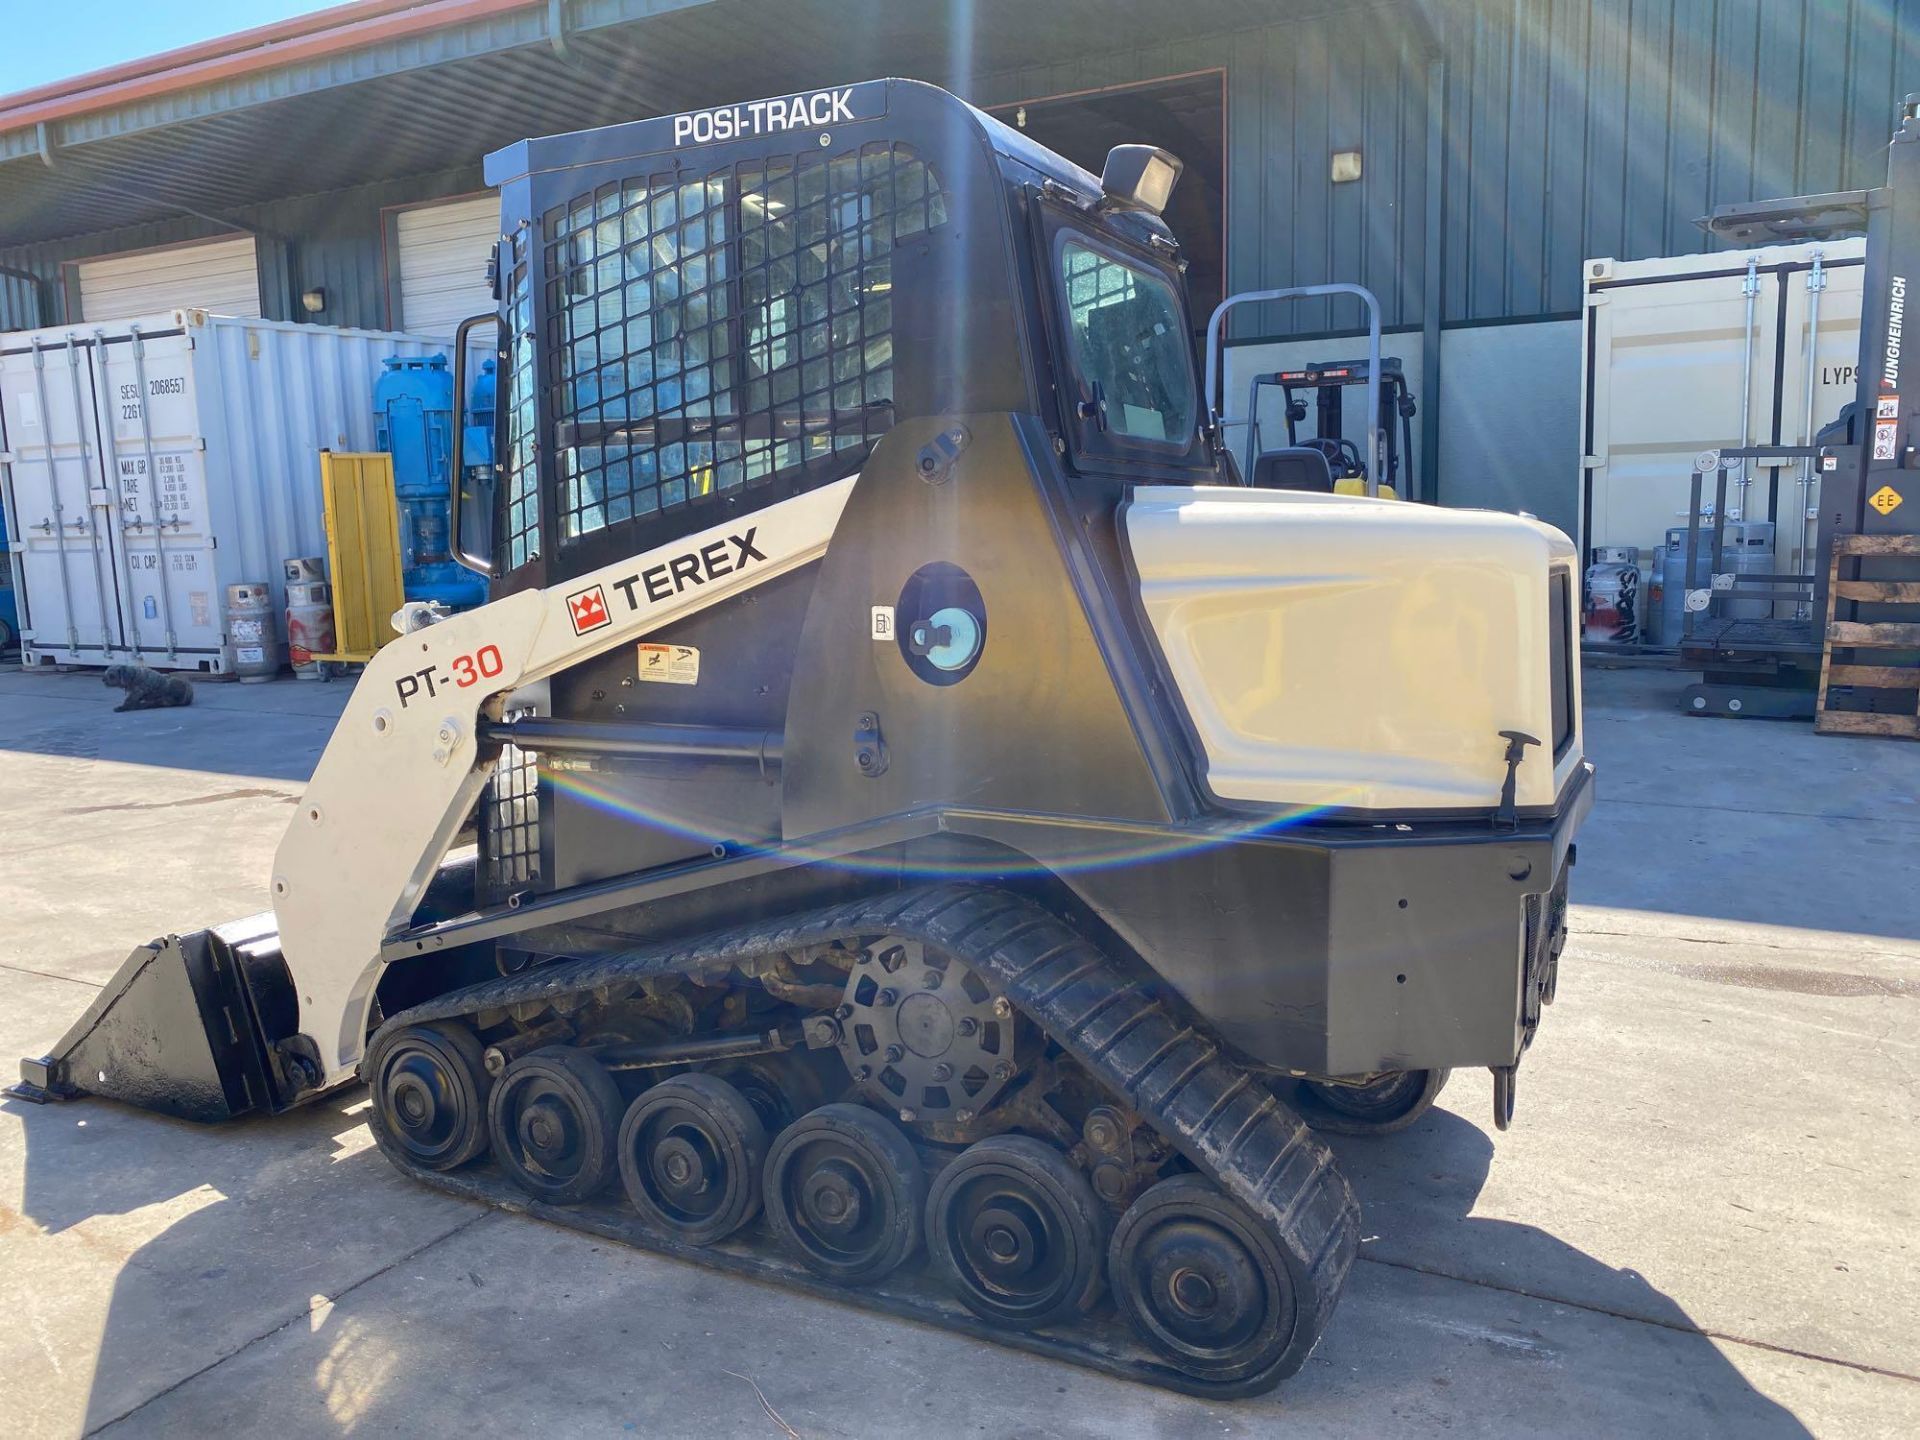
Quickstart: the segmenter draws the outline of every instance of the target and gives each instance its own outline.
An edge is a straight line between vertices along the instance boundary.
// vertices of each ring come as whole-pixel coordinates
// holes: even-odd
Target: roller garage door
[[[400,210],[397,225],[400,313],[394,317],[395,327],[420,335],[450,337],[461,320],[496,308],[486,281],[486,267],[491,248],[499,234],[499,200],[491,194]]]
[[[262,315],[254,237],[238,237],[81,261],[76,264],[83,320],[94,322],[136,318],[176,308],[198,308],[217,314],[256,319]]]

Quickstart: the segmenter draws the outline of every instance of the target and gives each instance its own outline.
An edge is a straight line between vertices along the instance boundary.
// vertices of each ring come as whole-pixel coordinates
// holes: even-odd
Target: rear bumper
[[[1424,831],[1387,825],[1242,837],[1125,869],[1066,871],[1060,877],[1224,1038],[1254,1063],[1309,1075],[1342,1075],[1441,1067],[1506,1067],[1518,1062],[1551,987],[1575,835],[1593,805],[1593,767],[1582,762],[1549,817],[1522,821],[1512,830],[1493,830],[1485,821]]]

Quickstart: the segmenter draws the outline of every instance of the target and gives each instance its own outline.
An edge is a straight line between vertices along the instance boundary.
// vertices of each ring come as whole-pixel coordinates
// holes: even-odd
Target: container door
[[[1672,527],[1686,525],[1694,460],[1701,451],[1742,445],[1743,377],[1748,378],[1746,445],[1771,442],[1778,294],[1778,277],[1759,269],[1751,282],[1756,292],[1750,306],[1746,272],[1595,286],[1589,297],[1593,344],[1590,375],[1591,438],[1587,457],[1592,509],[1586,547],[1634,547],[1648,563]],[[1755,470],[1745,492],[1736,484],[1729,496],[1730,516],[1745,508],[1751,518],[1765,519],[1765,473]]]
[[[21,568],[34,626],[25,648],[35,663],[107,664],[128,654],[113,541],[114,500],[101,454],[98,393],[92,343],[72,336],[35,335],[0,356],[0,404],[4,404],[22,554]]]
[[[146,663],[157,668],[211,670],[220,668],[223,614],[217,582],[207,495],[205,446],[199,429],[193,339],[176,331],[147,338],[135,332],[115,336],[99,349],[98,362],[109,403],[108,459],[116,480],[118,519],[113,542],[122,550],[128,636]]]
[[[1863,261],[1843,257],[1814,271],[1811,266],[1786,276],[1780,431],[1782,445],[1805,445],[1855,397],[1864,275]],[[1820,475],[1814,462],[1792,462],[1778,470],[1776,553],[1781,573],[1812,574],[1817,564]],[[1783,619],[1804,614],[1805,608],[1784,601],[1777,612]]]

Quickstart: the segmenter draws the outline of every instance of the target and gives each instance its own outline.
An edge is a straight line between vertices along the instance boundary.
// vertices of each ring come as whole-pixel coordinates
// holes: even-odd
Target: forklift
[[[1888,149],[1887,182],[1875,189],[1726,205],[1701,222],[1709,234],[1736,244],[1824,239],[1865,230],[1867,242],[1855,397],[1805,445],[1754,445],[1705,451],[1696,458],[1691,482],[1681,655],[1702,672],[1679,700],[1684,712],[1704,716],[1813,719],[1819,731],[1920,737],[1915,698],[1920,689],[1920,464],[1920,385],[1911,383],[1902,345],[1912,276],[1920,272],[1920,95],[1908,95]],[[1726,540],[1729,477],[1747,463],[1801,465],[1806,479],[1792,518],[1817,532],[1815,559],[1804,574],[1740,574]]]
[[[1343,434],[1344,402],[1348,387],[1370,387],[1375,371],[1367,358],[1314,362],[1303,368],[1254,375],[1251,382],[1248,409],[1253,471],[1273,473],[1275,488],[1294,488],[1349,495],[1366,494],[1369,468],[1359,445]],[[1388,356],[1379,359],[1376,426],[1383,445],[1377,496],[1399,499],[1402,460],[1412,455],[1412,422],[1418,408],[1408,388],[1401,358]],[[1263,390],[1278,386],[1283,393],[1286,430],[1286,450],[1263,450],[1259,404]],[[1303,450],[1324,456],[1327,473],[1323,483],[1318,465],[1294,453]],[[1310,394],[1316,433],[1302,440],[1299,427],[1308,417]]]
[[[1212,357],[1201,388],[1179,250],[1163,218],[1181,163],[1158,148],[1119,145],[1095,177],[934,86],[885,79],[518,142],[485,162],[502,204],[493,311],[462,324],[499,335],[491,463],[453,466],[449,550],[488,581],[488,604],[408,630],[369,660],[271,862],[271,913],[142,944],[51,1054],[25,1061],[14,1094],[43,1102],[93,1094],[204,1122],[287,1110],[360,1081],[381,1152],[418,1183],[594,1234],[1214,1399],[1256,1394],[1299,1370],[1326,1329],[1362,1240],[1357,1202],[1320,1132],[1388,1136],[1420,1121],[1456,1067],[1491,1071],[1494,1125],[1512,1121],[1518,1067],[1557,985],[1576,832],[1593,803],[1580,710],[1574,546],[1536,520],[1246,486],[1230,466]]]

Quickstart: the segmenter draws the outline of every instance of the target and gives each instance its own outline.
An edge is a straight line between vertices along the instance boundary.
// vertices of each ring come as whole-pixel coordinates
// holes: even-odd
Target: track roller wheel
[[[454,1021],[402,1027],[381,1040],[363,1068],[372,1096],[371,1128],[379,1146],[399,1162],[438,1171],[455,1169],[482,1154],[488,1146],[487,1099],[494,1080],[485,1071],[482,1045],[468,1028]]]
[[[767,1137],[757,1110],[739,1088],[713,1075],[695,1073],[664,1080],[644,1092],[627,1111],[619,1129],[618,1157],[621,1179],[628,1198],[646,1221],[692,1245],[707,1245],[726,1237],[753,1217],[759,1210]]]
[[[624,1104],[612,1077],[589,1055],[572,1047],[556,1046],[534,1051],[511,1062],[495,1083],[487,1113],[494,1155],[521,1188],[537,1200],[563,1205],[582,1202],[602,1189],[615,1169],[615,1143]]]
[[[1281,1361],[1290,1346],[1297,1317],[1296,1294],[1280,1249],[1254,1218],[1200,1176],[1185,1174],[1162,1180],[1145,1191],[1122,1216],[1115,1229],[1108,1257],[1108,1279],[1119,1306],[1139,1334],[1181,1372],[1218,1385],[1255,1379]]]
[[[980,1317],[1017,1329],[1033,1329],[1075,1316],[1089,1308],[1099,1289],[1106,1243],[1106,1216],[1086,1178],[1055,1148],[1028,1136],[1002,1135],[978,1141],[937,1174],[929,1195],[926,1214],[928,1248],[966,1306]]]
[[[1371,1137],[1387,1135],[1411,1126],[1431,1108],[1451,1074],[1449,1069],[1402,1071],[1361,1086],[1303,1080],[1297,1089],[1296,1108],[1311,1127],[1326,1133]]]
[[[797,1055],[754,1057],[717,1066],[711,1073],[728,1082],[747,1098],[770,1136],[828,1100],[828,1092],[817,1067]],[[837,1069],[841,1064],[835,1057],[828,1056]]]
[[[813,1111],[788,1126],[774,1141],[765,1166],[764,1197],[768,1220],[783,1245],[816,1274],[844,1284],[868,1283],[887,1275],[909,1256],[918,1244],[926,1184],[921,1161],[909,1141],[890,1121],[859,1105],[836,1102]]]

